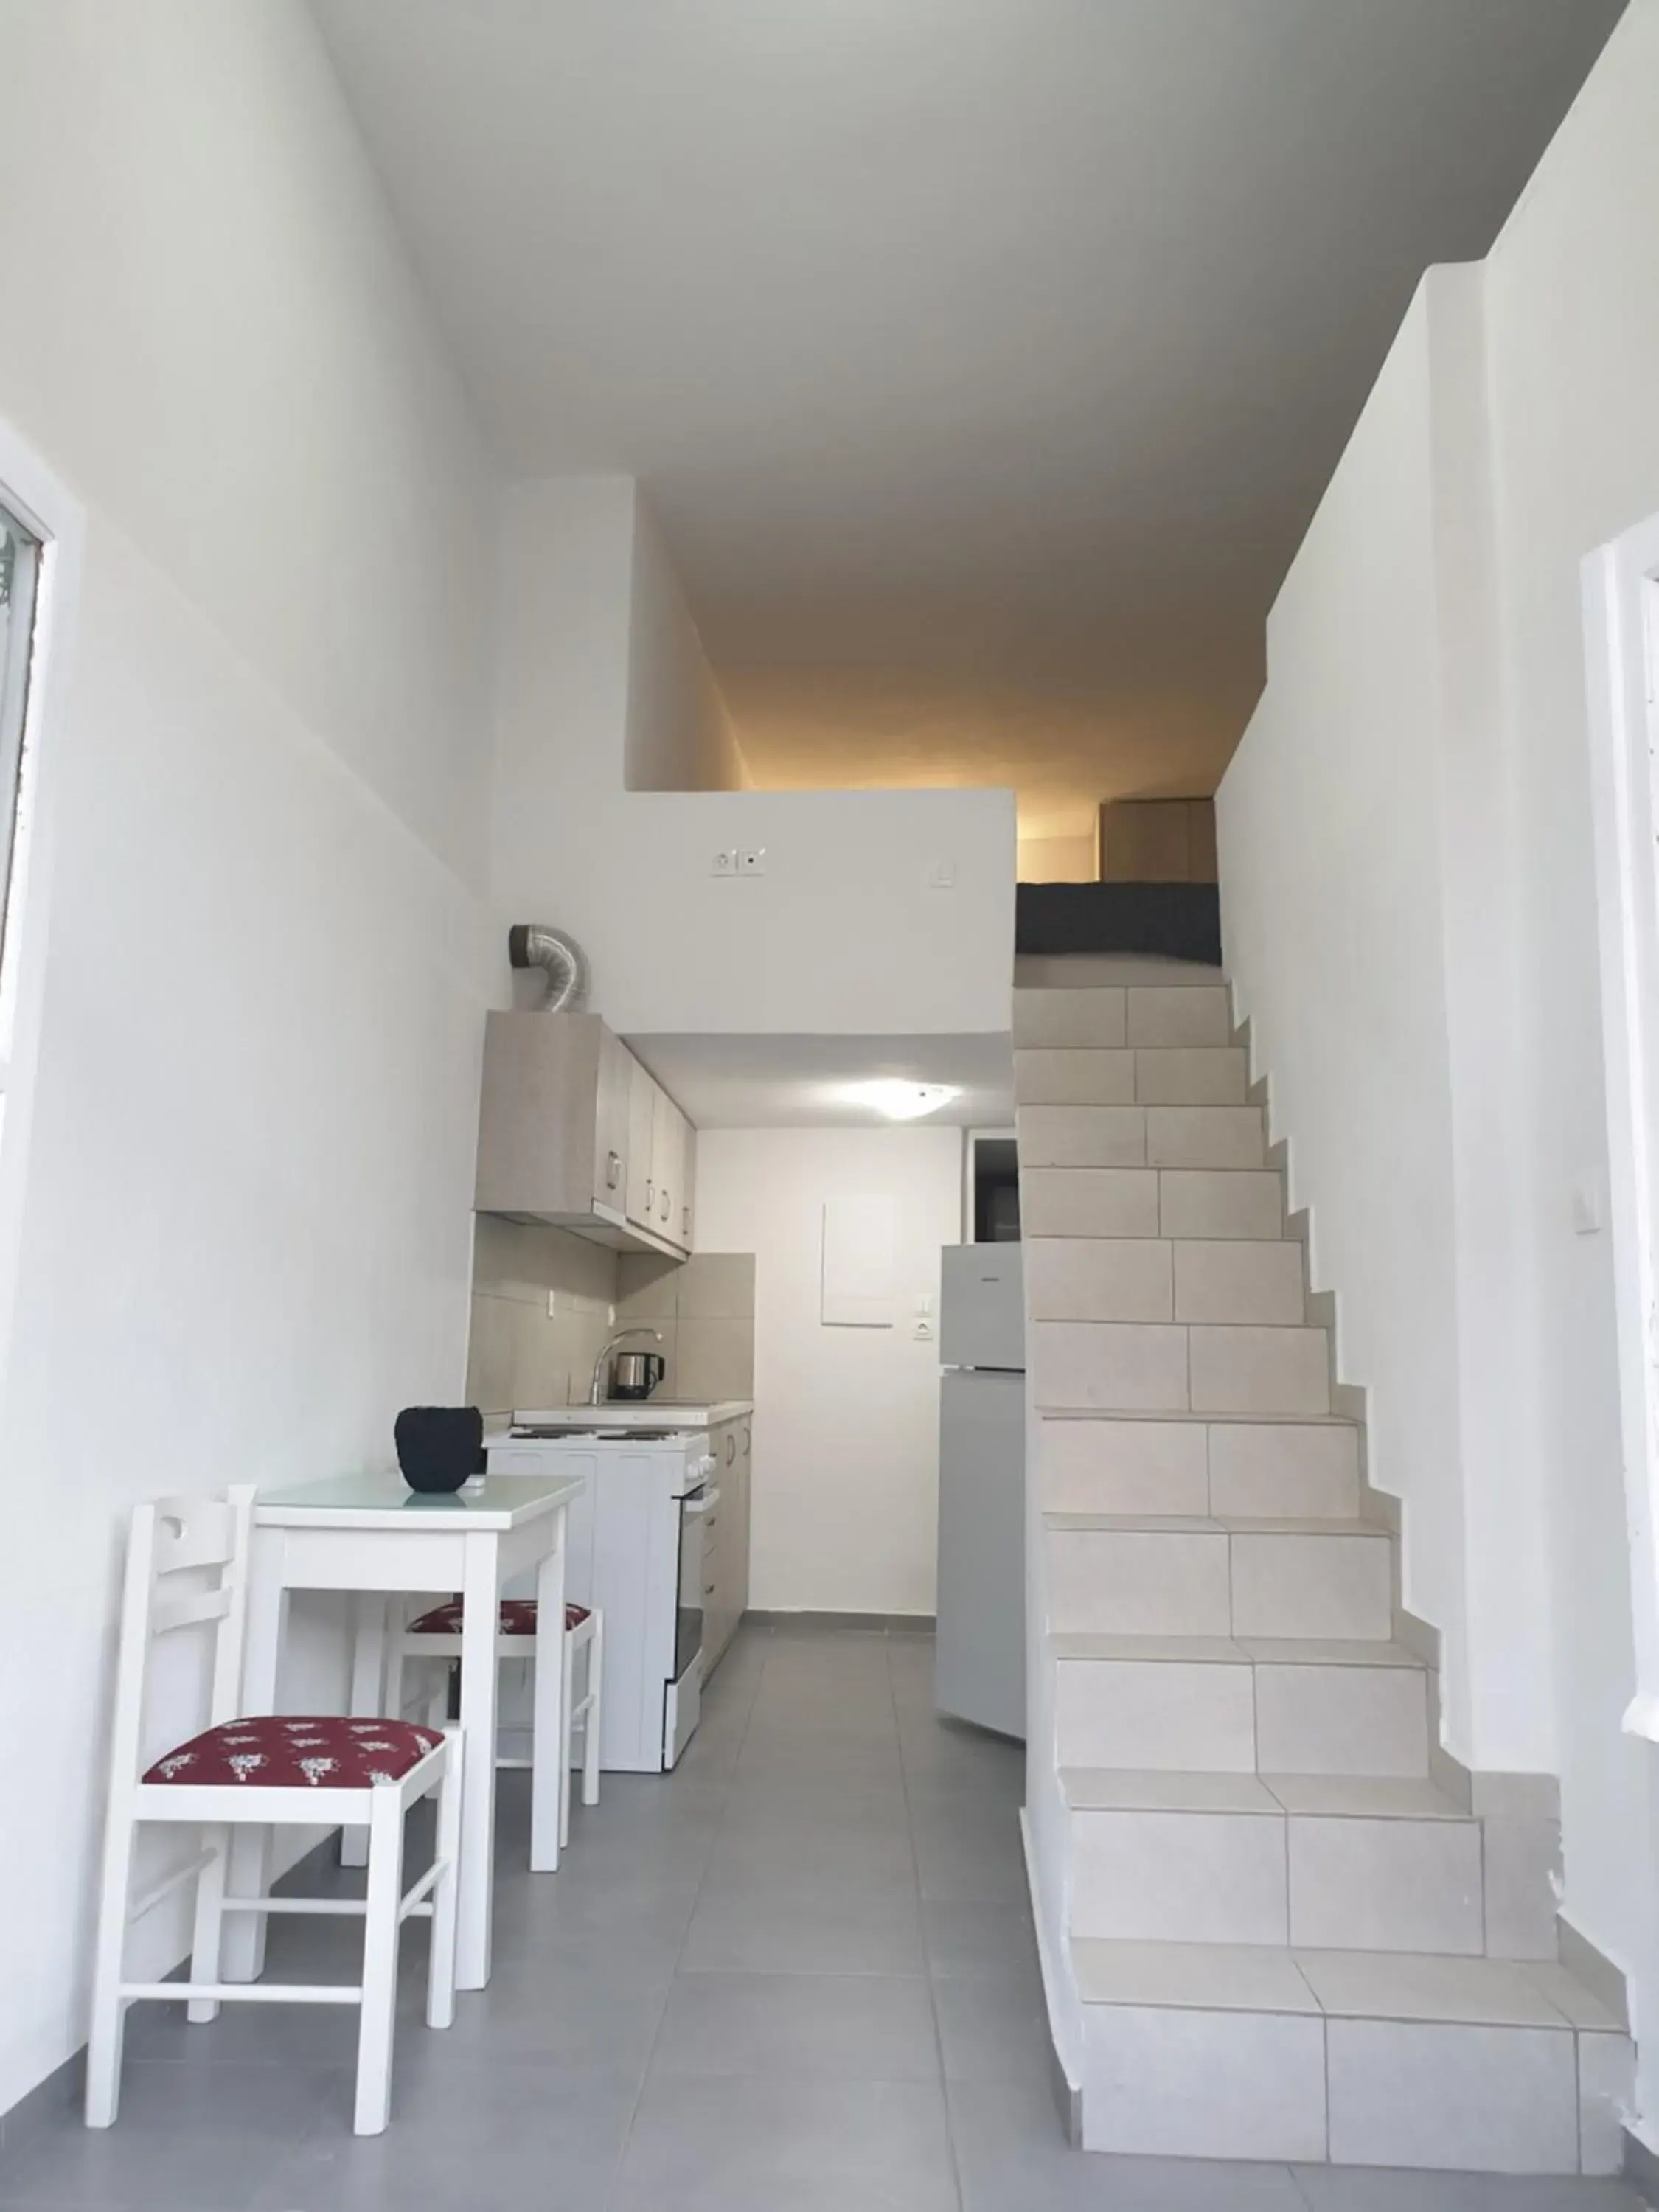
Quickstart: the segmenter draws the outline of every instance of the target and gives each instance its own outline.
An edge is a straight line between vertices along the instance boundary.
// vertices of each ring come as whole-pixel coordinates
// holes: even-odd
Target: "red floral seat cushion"
[[[406,1634],[459,1636],[462,1626],[462,1601],[457,1596],[419,1616],[407,1630]],[[537,1632],[537,1601],[533,1599],[507,1599],[501,1602],[499,1631],[500,1634],[532,1636]],[[588,1615],[588,1608],[574,1603],[566,1604],[566,1631],[576,1628]]]
[[[439,1730],[401,1721],[326,1717],[265,1716],[234,1720],[203,1732],[155,1762],[142,1777],[144,1784],[188,1785],[243,1784],[269,1787],[365,1788],[377,1782],[398,1780],[443,1741]]]

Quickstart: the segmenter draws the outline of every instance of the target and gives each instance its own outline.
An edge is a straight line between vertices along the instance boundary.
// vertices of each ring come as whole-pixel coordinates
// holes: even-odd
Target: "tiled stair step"
[[[1621,2114],[1632,2098],[1632,2046],[1620,2023],[1559,1966],[1420,1954],[1077,1939],[1070,1946],[1073,1975],[1085,2009],[1083,2108],[1085,2147],[1101,2152],[1559,2175],[1616,2172],[1622,2159]]]
[[[1043,1506],[1051,1512],[1299,1516],[1341,1520],[1358,1518],[1361,1501],[1357,1426],[1333,1416],[1312,1416],[1290,1421],[1246,1416],[1212,1420],[1183,1413],[1134,1414],[1080,1413],[1047,1415],[1039,1426],[1038,1465]]]
[[[1246,1052],[1237,1047],[1122,1049],[1073,1047],[1019,1048],[1014,1054],[1015,1096],[1020,1104],[1243,1106],[1249,1103]]]
[[[1073,1047],[1190,1048],[1226,1047],[1233,1042],[1228,992],[1224,986],[1127,987],[1019,988],[1014,993],[1012,1035],[1016,1048]]]
[[[1159,1168],[1224,1170],[1264,1170],[1267,1165],[1262,1110],[1256,1105],[1021,1104],[1016,1111],[1019,1163],[1025,1168]]]
[[[1294,1241],[1028,1237],[1024,1245],[1028,1312],[1036,1320],[1305,1325],[1303,1247]]]
[[[1022,1146],[1020,1176],[1022,1219],[1026,1237],[1114,1237],[1271,1241],[1286,1237],[1283,1180],[1276,1169],[1203,1169],[1151,1167],[1042,1167],[1031,1165]]]
[[[1257,1413],[1292,1416],[1330,1412],[1328,1342],[1323,1328],[1222,1324],[1036,1321],[1028,1328],[1028,1360],[1033,1397],[1039,1412],[1074,1409],[1126,1412]]]
[[[1428,1772],[1428,1670],[1414,1655],[1396,1644],[1338,1639],[1108,1635],[1064,1631],[1047,1639],[1055,1673],[1055,1754],[1060,1766],[1423,1778]]]
[[[1356,1521],[1049,1514],[1046,1515],[1049,1626],[1057,1632],[1388,1641],[1393,1627],[1393,1543],[1387,1529]]]
[[[1070,1810],[1072,1885],[1071,1933],[1080,1937],[1256,1945],[1291,1944],[1480,1956],[1485,1944],[1482,1826],[1424,1779],[1161,1772],[1068,1769],[1061,1778]]]

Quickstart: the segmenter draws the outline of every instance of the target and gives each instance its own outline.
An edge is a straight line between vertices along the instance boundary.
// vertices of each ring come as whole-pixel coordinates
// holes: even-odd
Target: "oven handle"
[[[683,1501],[684,1511],[688,1516],[701,1516],[707,1514],[720,1500],[722,1492],[717,1486],[710,1490],[705,1490],[689,1497]]]

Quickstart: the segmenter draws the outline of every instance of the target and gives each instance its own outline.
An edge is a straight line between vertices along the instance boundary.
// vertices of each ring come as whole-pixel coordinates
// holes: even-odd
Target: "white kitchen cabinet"
[[[713,1516],[715,1524],[705,1554],[704,1632],[705,1676],[717,1664],[741,1622],[748,1605],[752,1449],[750,1415],[745,1415],[715,1425],[710,1431],[715,1471],[713,1480],[720,1495]]]
[[[684,1119],[672,1100],[658,1085],[655,1089],[651,1147],[653,1188],[651,1225],[659,1235],[678,1243],[678,1208],[681,1201],[684,1145],[680,1135]]]
[[[680,1174],[682,1192],[679,1207],[678,1233],[673,1240],[689,1253],[694,1249],[696,1212],[695,1201],[697,1133],[688,1119],[682,1116],[683,1152]]]
[[[637,1064],[620,1039],[601,1027],[595,1131],[594,1189],[604,1203],[625,1212],[627,1174],[631,1146],[629,1121],[633,1072]]]
[[[592,1013],[493,1012],[487,1018],[474,1208],[518,1220],[562,1224],[608,1245],[680,1254],[690,1249],[692,1133],[684,1114],[617,1036]]]
[[[659,1235],[656,1217],[658,1121],[660,1103],[666,1100],[652,1075],[635,1060],[631,1062],[629,1082],[629,1143],[625,1209],[628,1220]]]

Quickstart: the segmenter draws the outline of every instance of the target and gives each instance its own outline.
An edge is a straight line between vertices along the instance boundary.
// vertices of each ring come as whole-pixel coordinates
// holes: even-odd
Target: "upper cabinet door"
[[[689,1253],[694,1249],[696,1146],[696,1130],[682,1116],[683,1167],[681,1176],[682,1193],[676,1242]]]
[[[629,1129],[634,1060],[625,1046],[608,1029],[601,1031],[594,1133],[593,1194],[598,1204],[622,1213],[628,1211],[628,1164],[631,1152]]]
[[[630,1060],[628,1133],[625,1180],[627,1218],[641,1226],[656,1229],[657,1188],[654,1153],[654,1135],[659,1101],[663,1096],[653,1079],[637,1060]]]
[[[653,1176],[654,1189],[650,1225],[659,1237],[679,1244],[679,1210],[683,1199],[684,1118],[672,1099],[659,1088],[655,1095],[652,1142]]]

